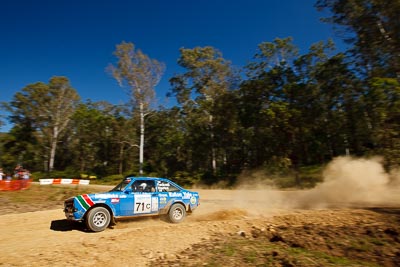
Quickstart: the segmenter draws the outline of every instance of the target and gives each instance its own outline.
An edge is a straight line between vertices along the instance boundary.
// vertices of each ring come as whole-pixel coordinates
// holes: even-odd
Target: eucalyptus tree
[[[355,0],[318,0],[316,5],[317,9],[330,11],[330,16],[324,20],[342,29],[344,39],[350,46],[350,56],[346,59],[355,63],[358,78],[363,79],[358,83],[359,97],[358,101],[362,106],[362,110],[357,114],[359,133],[364,139],[359,146],[363,151],[385,154],[388,161],[396,161],[396,153],[400,137],[396,133],[398,126],[398,84],[400,80],[400,22],[399,18],[400,4],[399,0],[388,1],[370,0],[359,1]]]
[[[390,77],[400,79],[400,23],[399,19],[400,9],[400,0],[392,0],[388,1],[376,0],[366,0],[362,1],[356,0],[317,0],[316,7],[320,10],[327,10],[331,12],[330,16],[324,20],[338,26],[346,42],[352,45],[351,51],[359,67],[363,69],[366,75],[372,77]]]
[[[126,111],[127,107],[125,106],[118,106],[114,108],[113,115],[110,120],[110,123],[106,127],[105,138],[110,140],[112,147],[116,147],[118,150],[112,152],[113,156],[115,154],[114,158],[117,159],[118,167],[118,173],[121,174],[125,171],[137,169],[137,164],[128,159],[137,155],[137,149],[140,146],[137,143],[138,136],[136,131],[133,130],[138,123],[138,122],[135,118],[131,118],[127,116],[128,112]],[[111,156],[107,159],[111,163],[114,161]]]
[[[4,169],[4,172],[13,170],[17,164],[23,164],[23,166],[32,170],[37,170],[43,168],[42,161],[43,156],[41,153],[42,150],[34,131],[29,123],[20,123],[16,124],[10,129],[8,133],[0,134],[0,141],[1,149],[0,160],[1,164]]]
[[[315,109],[312,113],[315,121],[313,128],[316,132],[314,134],[319,137],[318,143],[319,149],[313,152],[320,153],[321,159],[328,159],[338,155],[347,154],[360,155],[365,152],[362,144],[368,142],[367,134],[368,130],[365,126],[366,119],[364,115],[361,97],[363,93],[363,89],[360,77],[355,72],[344,53],[330,54],[333,49],[327,42],[326,44],[320,43],[314,45],[308,54],[300,58],[298,63],[299,69],[303,64],[308,65],[309,57],[317,59],[316,63],[310,65],[308,73],[309,80],[308,85],[312,87],[315,92]]]
[[[221,52],[210,46],[204,47],[196,47],[192,49],[180,48],[181,54],[177,63],[187,71],[183,74],[179,74],[170,79],[172,86],[172,92],[176,97],[184,112],[198,121],[198,125],[192,125],[196,120],[186,121],[194,127],[200,127],[193,134],[198,135],[202,133],[202,125],[206,126],[209,138],[209,149],[211,156],[211,165],[212,171],[215,175],[217,171],[217,162],[215,128],[215,115],[224,116],[221,114],[215,114],[214,109],[218,98],[221,97],[231,89],[233,73],[230,62],[224,59]],[[207,144],[205,143],[197,148],[198,150],[207,149]]]
[[[149,130],[148,138],[149,148],[146,150],[149,157],[149,163],[148,168],[159,175],[169,177],[173,177],[180,172],[185,172],[187,168],[189,149],[186,149],[186,143],[184,124],[183,119],[183,115],[178,107],[173,107],[168,109],[162,108],[160,109],[149,118],[147,126]]]
[[[298,55],[298,49],[293,43],[291,37],[281,39],[277,38],[272,42],[264,42],[258,45],[258,49],[253,60],[246,67],[248,79],[241,85],[240,93],[241,103],[241,119],[244,129],[246,143],[247,155],[249,155],[249,166],[256,167],[271,163],[276,166],[281,162],[285,162],[291,153],[292,149],[292,144],[295,140],[294,129],[291,123],[293,116],[290,111],[290,103],[288,102],[287,93],[290,86],[295,86],[298,81],[293,69],[293,62]]]
[[[96,142],[102,139],[100,133],[105,129],[103,121],[105,120],[104,116],[96,103],[88,102],[79,104],[72,118],[73,135],[70,144],[71,150],[75,152],[74,163],[76,165],[80,172],[87,172],[93,169],[96,163],[100,161],[97,156],[100,152],[100,148]]]
[[[132,155],[131,151],[133,147],[137,147],[136,142],[137,138],[136,131],[131,131],[134,127],[134,122],[127,116],[126,107],[112,104],[105,101],[95,102],[88,101],[85,103],[81,103],[78,107],[73,117],[73,130],[71,144],[71,150],[75,151],[76,156],[74,162],[78,167],[81,172],[96,172],[99,174],[117,173],[121,174],[131,166],[127,160],[127,155]]]
[[[292,66],[292,62],[297,58],[299,54],[299,50],[293,43],[293,37],[287,37],[285,38],[276,38],[271,42],[263,42],[259,44],[256,54],[254,56],[254,60],[246,66],[247,72],[247,76],[251,79],[256,79],[261,77],[267,72],[273,69],[278,67],[285,68]]]
[[[17,127],[24,124],[29,126],[36,132],[36,136],[44,149],[45,157],[48,161],[47,167],[49,171],[53,171],[58,142],[65,132],[77,105],[81,99],[75,89],[71,87],[69,80],[65,77],[52,77],[47,84],[40,82],[28,85],[14,95],[14,97],[10,104],[11,120]]]
[[[143,53],[140,49],[136,49],[133,43],[121,42],[123,43],[117,45],[114,54],[117,59],[116,65],[110,65],[108,69],[112,75],[118,82],[121,87],[127,87],[127,89],[133,109],[138,111],[140,120],[139,165],[140,163],[139,172],[143,173],[145,130],[145,117],[151,112],[151,104],[154,99],[155,93],[155,87],[159,82],[163,73],[165,68],[164,64],[154,59]]]
[[[312,45],[307,53],[299,56],[297,47],[293,43],[290,37],[260,44],[258,52],[251,63],[247,67],[249,79],[243,83],[240,90],[241,120],[244,127],[246,146],[250,160],[249,164],[254,167],[267,166],[290,166],[296,173],[301,165],[320,163],[325,159],[338,154],[344,154],[351,142],[353,151],[357,151],[356,144],[360,143],[357,135],[358,131],[354,127],[359,124],[355,117],[360,114],[360,105],[357,101],[360,95],[355,82],[355,76],[349,69],[343,54],[335,54],[334,44],[330,40]]]
[[[375,78],[369,80],[368,88],[361,97],[362,102],[365,106],[365,114],[364,114],[367,132],[369,135],[369,148],[374,152],[385,156],[386,164],[392,166],[400,166],[400,160],[399,156],[400,150],[400,83],[394,78]]]

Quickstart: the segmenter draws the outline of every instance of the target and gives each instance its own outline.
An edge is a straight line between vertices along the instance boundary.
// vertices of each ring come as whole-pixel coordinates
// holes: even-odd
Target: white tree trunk
[[[120,157],[119,160],[120,161],[119,164],[119,174],[122,174],[123,172],[123,159],[124,149],[124,145],[122,142],[120,146],[119,157]]]
[[[57,146],[58,138],[59,133],[58,128],[56,125],[53,129],[53,134],[51,142],[50,152],[49,165],[49,171],[51,171],[54,169],[54,165],[56,150]]]
[[[212,166],[213,174],[215,175],[217,171],[216,153],[215,150],[214,140],[213,123],[213,116],[211,115],[209,115],[210,130],[211,144],[212,162]]]
[[[139,173],[142,174],[143,174],[143,170],[144,152],[144,143],[145,131],[145,127],[144,116],[145,118],[144,109],[144,104],[142,101],[140,104],[140,144],[139,151],[140,149],[139,156],[139,165],[140,163],[139,169]]]

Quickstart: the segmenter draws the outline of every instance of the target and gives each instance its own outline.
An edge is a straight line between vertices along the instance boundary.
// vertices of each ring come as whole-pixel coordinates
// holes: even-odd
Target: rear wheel
[[[186,210],[184,206],[181,204],[177,203],[173,205],[172,205],[169,211],[168,216],[169,221],[173,223],[179,223],[183,221],[186,215]]]
[[[102,231],[106,229],[110,223],[111,219],[111,216],[109,212],[106,208],[102,207],[95,207],[89,211],[86,217],[86,225],[91,231],[98,232]]]

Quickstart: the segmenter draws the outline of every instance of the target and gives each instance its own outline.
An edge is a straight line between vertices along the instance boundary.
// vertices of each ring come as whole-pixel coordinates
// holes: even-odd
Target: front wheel
[[[172,206],[169,211],[168,216],[170,222],[175,223],[179,223],[183,221],[186,215],[186,210],[184,206],[181,204],[177,203],[173,205]]]
[[[90,230],[94,232],[98,232],[102,231],[106,229],[110,223],[111,219],[111,216],[109,212],[106,208],[102,207],[96,207],[92,209],[91,209],[87,215],[85,220],[86,224],[86,225]]]

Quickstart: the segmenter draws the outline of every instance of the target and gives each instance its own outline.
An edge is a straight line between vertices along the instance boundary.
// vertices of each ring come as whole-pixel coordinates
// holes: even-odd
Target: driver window
[[[155,192],[155,186],[154,181],[150,180],[136,180],[132,185],[132,191],[135,192]]]

